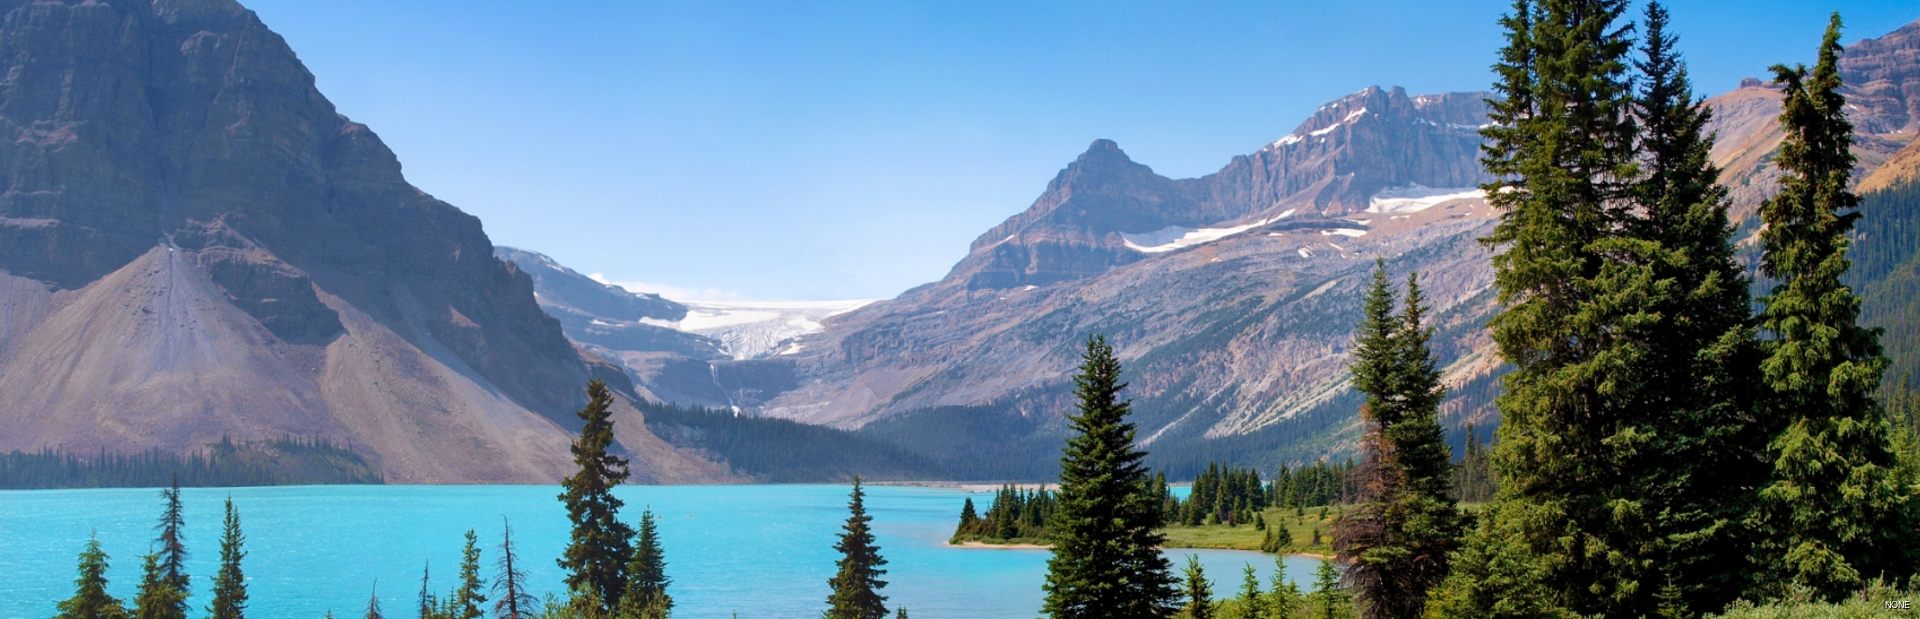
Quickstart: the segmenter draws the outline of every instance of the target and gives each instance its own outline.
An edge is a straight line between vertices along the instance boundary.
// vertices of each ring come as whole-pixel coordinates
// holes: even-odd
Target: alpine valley
[[[1420,273],[1450,396],[1442,411],[1453,439],[1498,423],[1490,402],[1502,369],[1484,328],[1495,307],[1486,237],[1497,217],[1478,188],[1486,92],[1411,94],[1399,88],[1367,87],[1324,104],[1289,133],[1201,178],[1170,179],[1131,159],[1116,142],[1096,139],[1023,210],[979,235],[945,277],[884,301],[712,303],[637,294],[573,271],[535,251],[493,246],[476,219],[408,184],[395,157],[370,129],[338,115],[292,50],[251,12],[229,0],[0,1],[0,450],[195,452],[230,440],[262,450],[288,435],[326,440],[391,482],[554,482],[568,469],[567,446],[588,378],[603,378],[619,396],[614,425],[639,480],[656,483],[847,478],[1044,479],[1055,475],[1081,340],[1106,333],[1126,367],[1139,431],[1155,466],[1183,479],[1216,459],[1264,466],[1344,457],[1355,448],[1358,402],[1347,372],[1351,334],[1374,260],[1395,274]],[[1848,46],[1842,61],[1868,218],[1854,248],[1863,266],[1851,274],[1897,365],[1912,374],[1920,313],[1920,202],[1913,188],[1920,164],[1920,22]],[[1754,211],[1776,182],[1769,161],[1780,145],[1779,92],[1756,80],[1708,100],[1742,244],[1755,242]]]

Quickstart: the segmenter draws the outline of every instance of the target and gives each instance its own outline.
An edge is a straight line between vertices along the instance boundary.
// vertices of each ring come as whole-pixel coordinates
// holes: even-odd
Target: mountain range
[[[1159,465],[1180,472],[1216,459],[1269,464],[1337,456],[1351,448],[1357,400],[1348,383],[1346,357],[1364,275],[1379,258],[1398,276],[1418,272],[1432,304],[1453,432],[1495,422],[1490,402],[1501,367],[1483,328],[1494,307],[1485,236],[1496,217],[1477,188],[1485,92],[1415,94],[1372,86],[1322,105],[1291,132],[1201,178],[1170,179],[1131,159],[1116,142],[1096,139],[1023,210],[979,235],[947,276],[885,301],[702,303],[631,292],[573,271],[536,251],[493,246],[478,220],[406,183],[399,161],[369,128],[339,115],[286,42],[232,0],[0,1],[0,424],[0,450],[194,450],[227,438],[320,437],[363,455],[391,482],[555,481],[570,464],[566,447],[587,379],[602,378],[620,394],[615,428],[641,482],[795,479],[739,463],[803,432],[760,417],[831,427],[804,435],[817,445],[883,445],[915,473],[978,479],[1051,475],[1081,340],[1097,332],[1113,338],[1126,368],[1141,436]],[[1894,191],[1920,175],[1920,23],[1849,46],[1842,60],[1864,191]],[[1708,100],[1740,235],[1750,246],[1754,211],[1776,180],[1767,162],[1779,144],[1779,92],[1756,80]],[[1914,330],[1894,293],[1917,272],[1907,202],[1888,201],[1861,251],[1879,252],[1861,282],[1870,317],[1903,334]],[[718,409],[703,418],[675,406]]]

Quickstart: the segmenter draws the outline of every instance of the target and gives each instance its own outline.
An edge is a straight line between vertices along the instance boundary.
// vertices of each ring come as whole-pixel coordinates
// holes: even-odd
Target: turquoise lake
[[[304,486],[184,490],[195,609],[204,608],[215,563],[223,498],[233,496],[245,532],[251,617],[360,616],[375,585],[387,616],[412,616],[423,565],[431,568],[434,592],[451,590],[465,530],[474,529],[481,538],[483,573],[490,577],[504,517],[512,521],[515,545],[538,596],[559,591],[561,574],[554,562],[568,535],[565,517],[552,486]],[[729,485],[725,486],[626,486],[617,493],[628,504],[622,518],[636,522],[642,508],[651,506],[661,523],[678,617],[818,618],[836,556],[831,547],[846,516],[847,485]],[[889,608],[903,606],[922,619],[1035,617],[1040,609],[1047,550],[947,548],[963,498],[972,496],[983,511],[992,494],[940,488],[870,486],[867,501],[887,567]],[[130,600],[162,505],[154,489],[0,491],[0,577],[0,618],[51,618],[56,601],[71,595],[77,554],[96,530],[111,561],[112,594]],[[1275,571],[1275,557],[1252,552],[1169,549],[1177,570],[1189,553],[1199,555],[1221,598],[1239,589],[1244,565],[1253,564],[1266,583]],[[1302,557],[1285,557],[1286,576],[1307,588],[1316,561]]]

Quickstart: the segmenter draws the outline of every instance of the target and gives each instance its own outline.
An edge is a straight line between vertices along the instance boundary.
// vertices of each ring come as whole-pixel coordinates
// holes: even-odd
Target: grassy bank
[[[1334,523],[1344,511],[1343,505],[1300,509],[1276,508],[1266,510],[1260,515],[1279,540],[1278,553],[1285,554],[1332,555],[1331,541]],[[1167,536],[1166,548],[1206,549],[1224,549],[1261,551],[1269,533],[1252,523],[1236,525],[1214,524],[1194,526],[1175,525],[1162,530]],[[1018,546],[1022,545],[1045,546],[1049,541],[1041,537],[989,538],[976,535],[954,537],[949,543]]]

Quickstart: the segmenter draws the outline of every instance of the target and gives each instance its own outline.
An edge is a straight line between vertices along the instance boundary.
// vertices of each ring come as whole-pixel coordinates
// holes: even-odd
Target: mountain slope
[[[1483,180],[1476,158],[1484,109],[1476,93],[1418,96],[1372,87],[1323,106],[1289,135],[1200,179],[1167,179],[1128,159],[1115,143],[1098,140],[1055,178],[1029,208],[979,236],[946,278],[828,321],[826,331],[801,338],[799,355],[751,362],[777,365],[793,379],[734,393],[734,400],[766,414],[858,429],[959,463],[981,444],[1003,450],[968,470],[978,475],[1045,475],[1061,434],[1078,340],[1093,332],[1112,336],[1129,371],[1141,434],[1159,462],[1178,471],[1213,457],[1272,463],[1316,458],[1350,448],[1356,401],[1347,383],[1346,354],[1363,274],[1377,256],[1397,275],[1420,271],[1440,332],[1435,344],[1452,394],[1445,414],[1452,425],[1487,418],[1500,366],[1483,329],[1493,309],[1488,251],[1478,243],[1496,218],[1472,187]],[[1920,22],[1849,47],[1843,63],[1864,177],[1911,142],[1918,119],[1906,93],[1920,93]],[[1752,230],[1751,214],[1776,181],[1769,162],[1779,143],[1778,92],[1754,82],[1710,100],[1720,140],[1714,154],[1733,193],[1735,219]]]
[[[567,434],[586,379],[597,374],[628,388],[618,370],[582,355],[534,302],[528,276],[497,260],[477,220],[407,184],[394,156],[369,129],[339,115],[283,40],[237,3],[225,1],[0,2],[0,268],[0,419],[0,449],[196,449],[228,435],[237,440],[311,434],[364,452],[393,481],[553,481],[568,467]],[[620,441],[640,459],[642,479],[726,479],[725,468],[652,438],[629,406]]]

